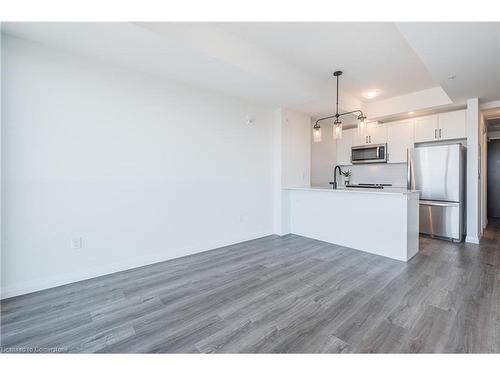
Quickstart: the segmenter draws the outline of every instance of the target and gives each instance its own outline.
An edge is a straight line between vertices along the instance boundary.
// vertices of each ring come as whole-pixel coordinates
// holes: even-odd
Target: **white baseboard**
[[[241,238],[235,241],[227,242],[223,242],[209,248],[201,249],[194,249],[185,253],[181,256],[168,257],[155,255],[147,258],[143,257],[131,259],[123,262],[115,262],[110,265],[107,264],[102,267],[98,267],[84,270],[78,273],[65,274],[47,278],[33,280],[25,283],[21,283],[7,286],[2,286],[0,299],[4,299],[22,295],[72,283],[127,270],[170,260],[227,246],[271,235],[273,233],[267,233]]]
[[[24,283],[16,284],[2,287],[1,299],[9,298],[68,284],[122,271],[160,262],[162,261],[169,260],[156,257],[151,258],[125,262],[114,263],[114,264],[101,267],[90,268],[77,273],[58,275],[52,277],[41,279],[37,279]]]

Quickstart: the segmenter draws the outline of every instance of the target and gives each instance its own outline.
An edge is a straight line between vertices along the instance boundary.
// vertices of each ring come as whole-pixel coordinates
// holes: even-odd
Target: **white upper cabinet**
[[[430,116],[421,117],[415,119],[414,126],[414,136],[415,142],[425,142],[438,140],[438,115],[432,115]]]
[[[353,129],[354,131],[354,136],[353,145],[356,146],[369,144],[373,144],[386,143],[387,141],[387,133],[386,128],[384,124],[378,124],[378,122],[372,122],[366,124],[366,131],[364,135],[359,135],[357,128]]]
[[[336,144],[336,154],[337,158],[336,165],[351,165],[351,148],[353,145],[354,138],[357,133],[357,129],[347,129],[342,132],[342,139],[337,139]]]
[[[466,138],[466,110],[457,111],[442,113],[438,115],[439,129],[439,135],[440,139],[453,139]]]
[[[414,147],[414,143],[466,138],[466,110],[456,111],[410,119],[380,124],[376,122],[367,123],[367,128],[365,134],[360,136],[357,128],[348,129],[343,131],[343,138],[336,140],[336,153],[338,165],[351,165],[351,147],[355,146],[387,143],[388,163],[403,163],[407,162],[407,149]]]
[[[353,131],[353,138],[352,145],[355,146],[364,145],[369,143],[368,141],[368,137],[367,132],[365,132],[366,134],[362,136],[358,133],[358,129],[356,128],[352,129],[348,129]]]
[[[368,139],[370,144],[377,144],[386,143],[387,141],[387,127],[383,124],[379,124],[376,122],[372,123],[368,123],[367,125],[368,135]]]
[[[415,142],[425,142],[441,140],[448,140],[453,139],[466,138],[466,110],[461,110],[459,111],[447,112],[434,115],[417,118],[415,120]]]
[[[387,129],[387,141],[388,163],[402,163],[407,162],[407,149],[414,147],[414,120],[405,120],[385,124]]]

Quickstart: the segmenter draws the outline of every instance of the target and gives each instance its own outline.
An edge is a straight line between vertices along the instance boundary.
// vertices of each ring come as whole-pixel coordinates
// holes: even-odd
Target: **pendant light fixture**
[[[334,122],[333,129],[333,139],[341,139],[342,137],[343,126],[341,121],[337,118],[336,118]]]
[[[321,127],[317,124],[316,124],[313,129],[313,141],[317,143],[322,141],[322,132]]]
[[[358,117],[357,119],[358,123],[357,127],[360,135],[364,135],[365,130],[366,126],[365,122],[366,118],[361,110],[356,110],[343,113],[339,113],[339,106],[338,102],[339,92],[339,78],[342,74],[342,71],[335,71],[333,75],[336,77],[336,111],[335,115],[333,115],[318,119],[313,127],[313,142],[321,142],[321,128],[318,122],[325,120],[335,118],[333,129],[333,138],[338,139],[342,138],[343,125],[339,117],[351,114],[358,113]]]

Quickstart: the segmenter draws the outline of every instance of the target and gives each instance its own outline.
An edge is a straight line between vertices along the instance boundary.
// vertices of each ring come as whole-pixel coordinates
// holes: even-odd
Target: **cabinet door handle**
[[[365,143],[368,143],[368,136],[365,136]]]
[[[440,127],[439,132],[439,138],[443,137],[442,136],[442,130]]]

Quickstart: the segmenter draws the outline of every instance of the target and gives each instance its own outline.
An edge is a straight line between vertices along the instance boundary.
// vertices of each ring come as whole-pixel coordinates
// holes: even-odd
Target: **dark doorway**
[[[488,217],[500,219],[500,139],[492,140],[488,143],[487,172],[487,206]]]

